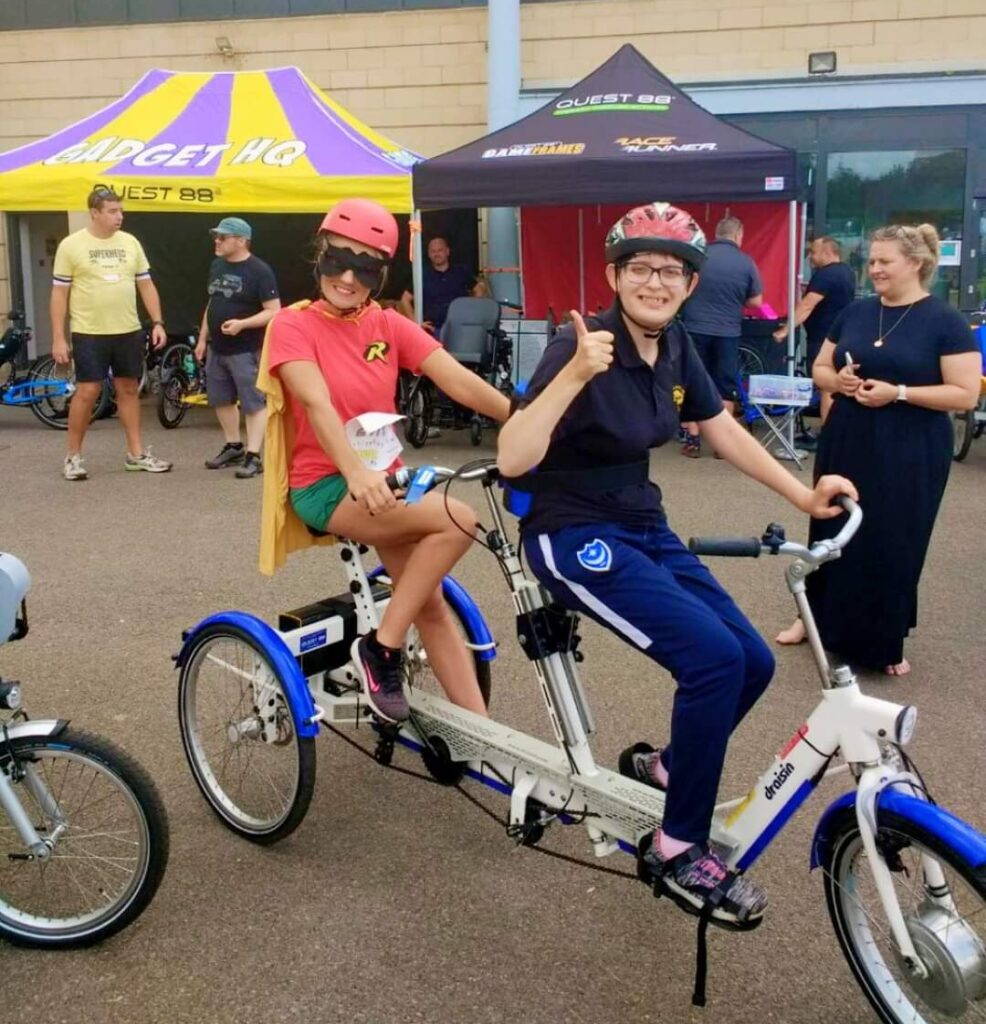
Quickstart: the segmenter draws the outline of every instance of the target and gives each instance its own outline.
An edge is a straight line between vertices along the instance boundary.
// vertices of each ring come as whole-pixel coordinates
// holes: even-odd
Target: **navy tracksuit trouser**
[[[600,523],[573,526],[542,534],[524,532],[524,550],[534,574],[557,601],[594,619],[633,644],[671,673],[677,684],[672,713],[670,741],[661,758],[670,776],[663,829],[673,838],[694,843],[707,840],[727,745],[731,733],[767,687],[775,668],[772,652],[712,574],[684,545],[663,519],[647,527],[627,527]]]

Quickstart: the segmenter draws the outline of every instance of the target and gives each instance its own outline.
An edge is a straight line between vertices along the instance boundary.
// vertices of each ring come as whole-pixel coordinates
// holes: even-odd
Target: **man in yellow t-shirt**
[[[124,217],[120,198],[107,186],[96,186],[87,198],[91,224],[62,240],[55,255],[50,309],[53,338],[52,354],[57,364],[66,365],[74,359],[77,390],[69,406],[68,445],[62,476],[73,481],[88,478],[80,450],[106,375],[112,370],[118,415],[127,439],[126,471],[167,472],[173,464],[152,455],[142,444],[138,388],[145,340],[137,313],[136,291],[153,319],[152,342],[157,349],[167,342],[159,298],[143,248],[134,236],[119,230]],[[71,325],[71,348],[65,336],[66,313]]]

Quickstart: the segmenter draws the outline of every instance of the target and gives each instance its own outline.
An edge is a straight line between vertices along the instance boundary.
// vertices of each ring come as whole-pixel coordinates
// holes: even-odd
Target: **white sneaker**
[[[427,439],[436,439],[441,437],[441,432],[439,428],[433,426],[428,428]]]
[[[88,475],[84,465],[83,458],[79,452],[65,457],[63,468],[63,477],[70,481],[87,479]]]
[[[125,469],[129,471],[145,471],[153,473],[162,473],[170,471],[174,465],[170,462],[152,455],[149,447],[148,448],[138,456],[127,454],[125,462]]]

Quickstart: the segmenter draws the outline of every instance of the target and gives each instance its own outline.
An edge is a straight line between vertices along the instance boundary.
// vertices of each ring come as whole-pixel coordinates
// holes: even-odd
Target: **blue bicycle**
[[[59,365],[51,355],[42,356],[32,362],[24,372],[19,367],[19,360],[32,336],[22,310],[14,310],[8,316],[10,325],[0,338],[0,405],[29,408],[35,416],[48,426],[57,429],[67,429],[69,404],[76,389],[73,364]],[[112,398],[110,386],[105,385],[94,408],[91,419],[95,420],[106,414]]]
[[[904,750],[915,728],[916,709],[863,694],[848,666],[828,664],[805,593],[806,575],[838,556],[860,527],[863,512],[849,499],[841,499],[849,516],[838,535],[809,547],[787,541],[782,528],[772,523],[761,538],[694,540],[689,545],[698,554],[756,557],[762,554],[790,556],[785,578],[806,629],[822,689],[822,699],[744,797],[717,806],[711,838],[736,874],[749,870],[826,775],[847,772],[853,786],[822,813],[812,844],[811,867],[821,868],[829,914],[845,958],[878,1018],[886,1024],[986,1019],[986,837],[935,803]],[[375,627],[392,585],[382,570],[364,571],[360,544],[339,541],[348,587],[339,595],[281,614],[277,630],[247,612],[230,611],[212,615],[185,632],[179,655],[178,711],[183,744],[196,783],[222,824],[250,841],[270,845],[299,826],[311,801],[316,772],[315,738],[323,725],[335,734],[370,717],[349,655],[355,639]],[[452,478],[481,482],[493,524],[483,539],[503,572],[517,616],[518,641],[531,663],[558,743],[551,744],[447,702],[436,683],[426,652],[413,628],[405,645],[405,667],[411,717],[403,727],[380,727],[375,759],[389,765],[397,743],[419,752],[430,775],[447,786],[471,778],[506,796],[509,802],[507,833],[518,842],[533,846],[551,823],[582,825],[597,858],[621,851],[635,855],[663,818],[664,794],[594,762],[589,740],[596,727],[579,674],[578,616],[550,601],[542,587],[528,578],[504,526],[496,494],[496,465],[481,461],[456,472],[432,467],[399,471],[391,485],[406,490],[408,501]],[[473,658],[487,705],[497,644],[472,597],[450,577],[443,590]],[[700,916],[700,944],[708,923],[743,931],[757,926],[762,918],[739,923],[718,917],[716,907],[681,907]],[[638,874],[656,896],[675,897],[638,859]],[[705,1002],[701,968],[692,1001]]]

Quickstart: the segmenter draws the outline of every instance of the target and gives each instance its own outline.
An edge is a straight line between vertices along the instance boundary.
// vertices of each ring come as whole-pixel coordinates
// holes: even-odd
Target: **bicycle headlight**
[[[912,737],[916,723],[917,715],[917,708],[911,705],[907,705],[898,714],[895,725],[895,736],[897,744],[902,746],[907,744]]]

